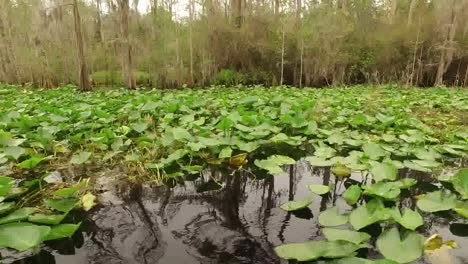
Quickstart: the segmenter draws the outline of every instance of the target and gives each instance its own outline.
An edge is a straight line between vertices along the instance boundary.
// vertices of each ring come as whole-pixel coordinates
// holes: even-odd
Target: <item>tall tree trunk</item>
[[[189,0],[189,16],[190,20],[189,31],[189,39],[190,63],[190,80],[192,87],[194,84],[194,69],[193,64],[194,66],[193,57],[193,21],[194,11],[193,0]]]
[[[407,22],[407,26],[410,26],[412,23],[414,11],[415,7],[417,6],[418,0],[411,0],[410,6],[409,9]]]
[[[284,63],[285,45],[285,31],[284,26],[283,24],[282,35],[282,41],[281,58],[281,72],[280,81],[280,85],[283,85],[284,79]]]
[[[84,47],[81,28],[81,19],[79,11],[78,4],[77,0],[73,0],[73,4],[74,24],[76,40],[77,49],[78,73],[78,78],[79,86],[82,91],[87,91],[91,90],[91,84],[89,80],[88,71],[84,53]]]
[[[452,62],[453,56],[455,50],[454,39],[456,31],[457,21],[458,12],[453,9],[456,8],[452,6],[451,22],[448,26],[447,33],[441,52],[435,83],[436,86],[443,85],[443,76]]]
[[[397,10],[398,6],[398,0],[391,0],[391,9],[389,15],[389,19],[391,24],[393,24],[395,20]]]
[[[280,0],[275,0],[274,5],[274,10],[275,8],[274,14],[277,15],[279,14],[280,10]]]
[[[242,0],[231,0],[231,6],[232,20],[234,24],[237,28],[240,28],[242,24]]]
[[[96,6],[97,10],[96,17],[96,21],[95,38],[96,42],[100,43],[101,42],[103,41],[102,27],[101,12],[101,0],[96,0]]]
[[[134,80],[132,65],[132,49],[129,37],[129,0],[119,0],[121,21],[120,25],[121,33],[122,52],[123,66],[123,75],[127,88],[132,89],[136,88],[135,78]]]
[[[7,81],[14,83],[18,83],[20,78],[17,68],[11,41],[11,37],[7,29],[7,24],[6,20],[8,19],[7,6],[5,5],[10,4],[9,0],[7,3],[5,0],[0,0],[0,46],[4,53],[4,63],[7,65],[3,65],[4,72],[7,77]]]

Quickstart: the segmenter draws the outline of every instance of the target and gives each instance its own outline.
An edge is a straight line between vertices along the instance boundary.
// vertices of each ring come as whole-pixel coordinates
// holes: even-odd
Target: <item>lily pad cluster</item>
[[[74,223],[67,220],[67,216],[73,209],[81,207],[85,210],[91,209],[94,205],[95,196],[89,193],[84,193],[87,183],[86,179],[72,186],[68,187],[61,185],[46,184],[42,185],[41,179],[18,182],[9,177],[0,176],[0,247],[6,247],[21,251],[27,250],[39,246],[42,242],[46,241],[70,237],[79,229],[81,223]]]

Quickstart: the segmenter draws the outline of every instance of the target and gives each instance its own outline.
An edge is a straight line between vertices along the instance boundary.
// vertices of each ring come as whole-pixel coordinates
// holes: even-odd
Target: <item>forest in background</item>
[[[137,8],[142,0],[1,0],[0,5],[0,82],[30,85],[49,88],[71,83],[86,90],[94,86],[125,86],[131,88],[138,86],[172,88],[186,85],[190,87],[211,85],[262,84],[267,86],[284,85],[316,87],[332,85],[373,84],[394,83],[411,86],[468,85],[468,1],[464,0],[204,0],[148,0],[145,13]]]

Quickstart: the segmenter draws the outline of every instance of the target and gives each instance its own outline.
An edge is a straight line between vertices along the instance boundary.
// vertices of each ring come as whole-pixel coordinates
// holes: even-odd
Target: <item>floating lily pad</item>
[[[19,209],[18,209],[5,216],[1,218],[0,219],[0,224],[3,224],[13,222],[18,222],[24,220],[25,220],[29,217],[28,216],[36,212],[37,210],[36,208],[28,207],[24,207]]]
[[[360,232],[342,229],[327,228],[323,228],[322,231],[326,239],[330,241],[335,241],[339,240],[346,241],[359,245],[363,243],[363,242],[367,242],[371,237],[370,235],[364,232]]]
[[[378,182],[378,181],[387,180],[396,180],[398,169],[394,164],[386,162],[387,163],[377,163],[372,166],[370,170],[371,173],[374,180]]]
[[[349,205],[353,205],[356,204],[360,197],[362,192],[361,188],[357,185],[350,185],[342,195],[342,197]]]
[[[293,260],[304,261],[311,261],[322,257],[327,258],[340,258],[354,255],[354,251],[362,247],[353,243],[345,241],[309,241],[301,243],[295,243],[285,244],[278,246],[274,249],[276,253],[280,258]]]
[[[305,160],[311,164],[312,166],[319,167],[328,167],[333,165],[334,163],[334,161],[332,160],[328,160],[324,158],[320,157],[312,156],[308,156],[310,157],[305,157],[304,160]]]
[[[324,185],[314,184],[309,184],[308,187],[310,191],[316,194],[321,195],[328,193],[333,187],[333,185],[327,185],[329,186]]]
[[[308,206],[312,203],[312,198],[308,197],[301,200],[287,202],[281,205],[280,208],[286,211],[294,211],[302,209],[307,207]]]
[[[395,261],[399,263],[408,263],[413,261],[421,257],[423,248],[423,237],[415,232],[407,232],[402,238],[397,228],[390,228],[392,229],[385,230],[378,238],[376,243],[377,247],[384,257],[391,260]]]
[[[334,206],[334,207],[329,208],[321,213],[319,216],[319,223],[323,226],[337,226],[345,224],[348,222],[348,216],[340,213],[338,207]]]
[[[462,199],[468,199],[468,168],[464,168],[459,170],[458,170],[456,174],[452,177],[452,183],[456,191],[460,193],[462,195]]]
[[[417,212],[407,208],[404,208],[401,214],[399,209],[396,206],[392,211],[392,218],[398,223],[404,227],[411,230],[415,230],[419,226],[423,225],[423,219],[421,215]]]
[[[58,224],[65,218],[66,214],[56,215],[55,215],[36,214],[32,215],[29,215],[28,220],[30,222],[40,224],[52,225],[56,225]]]
[[[369,158],[373,160],[377,160],[386,155],[386,151],[378,144],[373,142],[369,142],[369,143],[364,144],[362,148],[364,152]]]
[[[70,237],[77,231],[80,226],[80,224],[61,224],[59,225],[53,226],[50,231],[44,239],[44,241],[53,240],[63,238]]]
[[[45,199],[44,202],[49,207],[58,211],[66,213],[70,211],[74,208],[76,207],[79,202],[79,200],[75,198],[66,198],[62,199]]]
[[[380,199],[373,199],[366,204],[358,207],[354,210],[353,210],[349,216],[350,225],[351,224],[355,230],[359,230],[365,227],[380,221],[388,220],[391,216],[391,209],[385,207],[383,203]]]
[[[376,196],[381,197],[388,200],[395,200],[400,194],[400,189],[397,183],[395,182],[378,182],[371,185],[366,186],[362,187],[364,188],[364,194]]]
[[[333,174],[339,177],[349,177],[351,174],[351,168],[350,168],[345,165],[338,163],[337,163],[333,166],[332,170]]]
[[[420,210],[427,212],[433,212],[450,210],[456,207],[457,200],[456,195],[452,194],[449,190],[440,190],[436,191],[422,195],[418,197],[417,205]]]
[[[50,231],[50,227],[44,226],[35,225],[30,223],[11,223],[9,224],[0,225],[0,246],[7,247],[15,249],[19,251],[24,251],[31,248],[38,246],[46,237]]]

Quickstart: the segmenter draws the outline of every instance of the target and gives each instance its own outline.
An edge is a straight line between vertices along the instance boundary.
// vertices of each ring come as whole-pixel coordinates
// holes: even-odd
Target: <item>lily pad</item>
[[[338,207],[334,206],[334,207],[329,208],[321,213],[319,216],[319,223],[323,226],[337,226],[345,224],[348,222],[348,216],[340,213]]]
[[[311,204],[312,202],[312,198],[308,197],[301,200],[295,201],[290,201],[285,203],[280,206],[280,208],[286,211],[294,211],[299,210],[305,208]]]
[[[15,208],[15,202],[1,202],[0,205],[0,215],[2,215],[11,211]]]
[[[411,230],[415,230],[419,226],[423,225],[423,219],[421,215],[417,212],[407,208],[404,208],[401,214],[399,209],[396,206],[392,211],[392,218],[398,223],[404,227]]]
[[[304,160],[305,160],[311,164],[312,166],[319,167],[328,167],[333,165],[334,163],[334,161],[332,160],[328,160],[324,158],[315,156],[308,156],[310,157],[305,157]]]
[[[29,215],[28,220],[30,222],[40,224],[52,225],[56,225],[58,224],[65,218],[66,214],[58,215],[51,215],[39,214],[35,214],[33,215]]]
[[[356,204],[360,197],[362,192],[361,188],[357,185],[350,185],[342,195],[342,197],[349,205],[353,205]]]
[[[370,201],[366,204],[358,207],[354,210],[353,210],[349,216],[350,225],[351,224],[355,230],[359,230],[365,227],[380,221],[388,220],[391,216],[391,210],[388,208],[386,208],[381,200],[377,198]]]
[[[88,161],[92,154],[91,152],[77,152],[79,153],[75,153],[70,161],[71,164],[75,164],[77,165],[85,163],[87,161]]]
[[[464,168],[459,170],[458,170],[456,174],[452,177],[452,183],[456,191],[460,193],[462,195],[462,199],[468,199],[468,168]]]
[[[378,144],[373,142],[369,142],[369,143],[364,144],[362,148],[364,152],[369,158],[373,160],[377,160],[386,155],[386,153],[384,149]]]
[[[49,207],[58,211],[66,213],[72,210],[79,202],[79,200],[75,198],[66,198],[62,199],[45,199],[44,202]]]
[[[28,217],[30,215],[37,211],[37,209],[36,208],[28,207],[24,207],[19,209],[18,209],[5,216],[1,218],[0,219],[0,224],[2,224],[14,222],[18,222],[24,220],[26,220]]]
[[[340,258],[345,257],[352,256],[357,249],[362,247],[351,242],[343,241],[308,241],[301,243],[293,243],[285,244],[275,247],[275,252],[280,258],[292,260],[305,261],[311,261],[322,257],[327,258]]]
[[[53,240],[63,238],[70,237],[77,231],[80,226],[80,224],[61,224],[59,225],[53,226],[50,231],[44,239],[44,241]]]
[[[389,229],[384,231],[378,238],[376,243],[377,247],[384,257],[391,260],[395,261],[399,263],[408,263],[413,261],[421,257],[423,248],[423,237],[415,232],[412,231],[407,233],[402,237],[400,237],[400,233],[396,227]]]
[[[333,166],[332,170],[333,174],[339,177],[349,177],[351,174],[351,169],[345,165],[338,163],[337,163]]]
[[[0,225],[0,246],[7,247],[15,249],[19,251],[24,251],[31,248],[38,246],[46,237],[50,231],[50,227],[44,226],[35,225],[30,223],[11,223],[9,224]]]
[[[370,235],[364,232],[360,232],[342,229],[327,228],[323,228],[322,231],[326,239],[330,241],[334,241],[341,240],[350,242],[359,245],[363,243],[363,242],[367,242],[371,237]]]
[[[308,187],[310,191],[316,194],[321,195],[328,193],[333,187],[333,185],[327,185],[329,186],[324,185],[314,184],[309,184]]]
[[[399,187],[397,183],[393,182],[378,182],[371,185],[366,186],[362,187],[364,188],[364,194],[376,196],[381,197],[388,200],[394,200],[399,196],[401,192]]]
[[[433,212],[450,210],[456,207],[457,200],[456,195],[452,194],[449,190],[440,190],[418,196],[417,206],[421,210],[427,212]]]
[[[396,180],[398,171],[398,169],[395,165],[391,163],[386,162],[384,163],[377,163],[371,167],[370,171],[374,180],[378,182],[378,181],[389,180]]]

